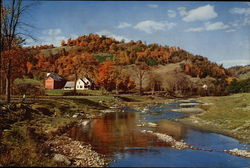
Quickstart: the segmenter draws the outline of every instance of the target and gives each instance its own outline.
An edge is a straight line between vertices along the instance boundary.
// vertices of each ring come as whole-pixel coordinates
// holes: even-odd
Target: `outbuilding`
[[[45,89],[62,89],[64,86],[66,82],[67,81],[60,76],[54,73],[47,73],[47,76],[45,80]]]

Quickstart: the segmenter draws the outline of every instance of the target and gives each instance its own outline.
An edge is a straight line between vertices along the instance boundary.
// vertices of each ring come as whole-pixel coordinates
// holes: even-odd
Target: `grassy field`
[[[67,90],[59,89],[54,89],[52,90],[45,90],[45,94],[49,96],[61,96],[65,93],[70,91]]]
[[[202,97],[197,99],[205,104],[200,106],[205,112],[197,115],[193,115],[190,117],[179,120],[184,123],[193,125],[204,129],[218,132],[226,134],[237,138],[243,141],[243,142],[250,143],[250,93],[243,93],[239,94],[236,94],[228,96],[216,97]]]
[[[73,90],[68,90],[58,89],[54,89],[52,90],[45,90],[45,94],[49,96],[61,96],[65,93],[69,92],[73,92]],[[80,90],[82,91],[77,90],[77,94],[78,93],[88,96],[88,95],[91,96],[97,96],[107,94],[105,93],[100,90]]]
[[[29,78],[17,78],[16,80],[15,78],[14,84],[29,84],[33,85],[42,86],[42,82],[39,80],[37,80]]]
[[[62,47],[58,47],[50,49],[44,49],[40,51],[40,53],[46,56],[50,56],[52,53],[53,55],[58,53],[64,49],[67,51],[75,50],[77,47],[73,46],[60,46]]]

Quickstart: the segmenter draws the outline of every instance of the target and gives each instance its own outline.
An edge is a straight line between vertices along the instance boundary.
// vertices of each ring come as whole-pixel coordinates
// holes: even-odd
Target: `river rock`
[[[189,100],[179,100],[179,102],[184,103],[194,103],[192,102],[196,100],[191,99],[187,99]]]
[[[204,110],[200,108],[182,108],[178,109],[171,109],[171,111],[178,112],[195,112],[200,113],[198,112],[203,112]]]
[[[83,126],[85,126],[89,124],[90,122],[90,120],[84,120],[86,121],[82,121],[81,124]]]
[[[71,117],[73,118],[77,118],[79,114],[75,114]]]
[[[188,148],[190,148],[190,145],[187,144],[183,141],[179,141],[175,140],[172,136],[165,134],[155,132],[147,130],[142,130],[143,133],[148,133],[152,135],[157,136],[157,138],[170,144],[171,146],[172,147],[176,149],[180,150]]]
[[[61,154],[55,154],[53,158],[53,161],[57,163],[62,163],[68,165],[72,164],[71,163],[67,157]]]
[[[93,166],[94,167],[102,167],[106,165],[106,162],[104,156],[97,153],[98,152],[93,151],[91,145],[86,145],[82,142],[73,140],[73,139],[65,135],[60,135],[62,136],[56,136],[51,139],[48,141],[46,143],[50,149],[53,153],[60,154],[64,156],[66,156],[67,159],[71,161],[70,165],[74,166],[87,167]],[[62,163],[66,161],[60,156],[57,162],[58,163]]]
[[[149,122],[146,124],[150,127],[156,127],[158,125],[155,123]]]
[[[0,109],[4,111],[8,109],[7,108],[3,106],[4,107],[0,107],[2,108]]]
[[[195,106],[200,104],[198,103],[180,103],[179,106],[183,107],[186,106],[184,107],[191,106]]]
[[[149,108],[147,107],[144,108],[140,111],[143,113],[149,112]]]

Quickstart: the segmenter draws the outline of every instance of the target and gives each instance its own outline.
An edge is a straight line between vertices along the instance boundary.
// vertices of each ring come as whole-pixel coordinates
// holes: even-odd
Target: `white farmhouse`
[[[90,80],[89,80],[85,77],[83,78],[79,78],[76,83],[76,90],[85,90],[90,89],[92,84],[91,84]]]

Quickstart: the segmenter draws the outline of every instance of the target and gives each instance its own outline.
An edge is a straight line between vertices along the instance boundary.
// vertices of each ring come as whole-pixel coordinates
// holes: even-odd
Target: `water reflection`
[[[88,126],[84,127],[75,127],[71,129],[68,133],[69,136],[76,140],[83,141],[91,144],[96,151],[103,154],[112,154],[115,152],[127,151],[129,148],[127,147],[147,147],[152,142],[154,137],[148,137],[141,133],[137,126],[136,126],[140,118],[140,113],[129,113],[125,112],[123,113],[111,113],[107,114],[104,118],[100,119],[96,119],[91,122]],[[135,149],[133,151],[143,152],[146,150],[139,149],[141,150]]]
[[[169,135],[173,137],[177,140],[181,140],[184,139],[185,136],[187,132],[187,128],[182,125],[172,121],[166,120],[161,120],[157,122],[155,123],[157,123],[156,132],[158,132]]]

